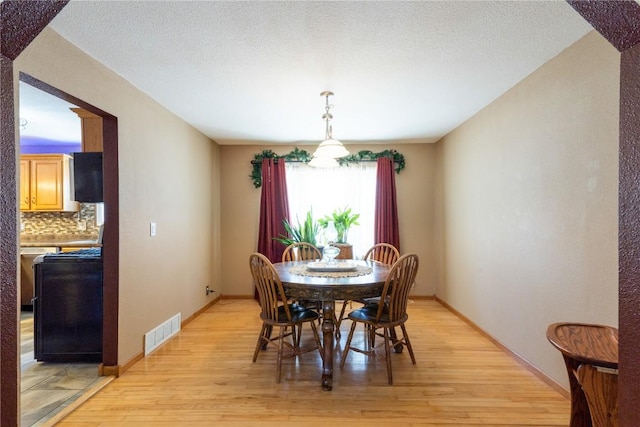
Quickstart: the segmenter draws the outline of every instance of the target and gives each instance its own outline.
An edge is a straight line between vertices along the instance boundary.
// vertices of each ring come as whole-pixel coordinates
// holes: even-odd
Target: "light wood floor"
[[[338,425],[359,426],[464,426],[468,425],[497,426],[568,426],[570,402],[469,326],[435,301],[416,300],[410,306],[408,326],[418,365],[412,365],[408,353],[393,354],[394,386],[387,385],[384,359],[351,352],[344,369],[340,370],[338,360],[345,342],[350,321],[344,322],[342,338],[337,347],[333,391],[322,391],[320,385],[320,358],[316,352],[304,354],[296,363],[292,359],[284,360],[281,384],[275,384],[275,351],[271,349],[261,353],[255,365],[251,360],[260,325],[258,304],[250,300],[222,300],[190,323],[175,337],[158,350],[135,364],[119,378],[114,380],[58,424],[62,426],[277,426],[285,425],[326,426]],[[310,340],[310,329],[305,336]]]

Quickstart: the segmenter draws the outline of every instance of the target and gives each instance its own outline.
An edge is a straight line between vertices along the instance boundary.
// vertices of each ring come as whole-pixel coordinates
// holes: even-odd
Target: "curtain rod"
[[[272,158],[276,164],[280,158],[292,163],[306,163],[311,161],[312,157],[310,153],[297,147],[291,152],[284,155],[279,155],[268,149],[256,154],[251,162],[252,166],[252,172],[250,176],[255,188],[261,187],[262,176],[261,172],[262,166],[262,160],[265,158]],[[395,166],[395,172],[398,173],[405,167],[405,160],[403,155],[397,151],[388,149],[377,153],[367,150],[362,150],[354,154],[338,159],[338,163],[376,162],[378,158],[383,157],[391,158]]]
[[[353,162],[375,162],[378,160],[376,159],[362,159],[358,160],[354,160]],[[308,163],[307,161],[301,160],[285,160],[289,163]],[[253,165],[262,164],[262,160],[252,160],[251,163]],[[278,158],[274,158],[274,163],[278,163],[279,159]]]

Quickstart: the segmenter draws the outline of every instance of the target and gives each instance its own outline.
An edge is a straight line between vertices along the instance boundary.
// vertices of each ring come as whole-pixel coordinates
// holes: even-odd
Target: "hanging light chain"
[[[333,117],[330,111],[333,105],[329,103],[329,97],[333,95],[333,92],[327,91],[323,91],[320,95],[325,97],[325,112],[322,117],[325,122],[325,140],[320,143],[313,154],[313,158],[333,159],[335,162],[330,162],[332,166],[336,165],[335,159],[344,157],[349,155],[349,151],[344,147],[340,141],[333,139],[332,132],[332,126],[329,124]],[[313,166],[320,166],[320,164],[313,164],[309,163]],[[322,165],[326,166],[328,162],[323,162]],[[319,159],[316,163],[320,162]]]
[[[320,95],[325,97],[325,112],[322,117],[325,122],[326,127],[325,132],[325,140],[332,139],[332,126],[329,125],[329,122],[332,120],[333,116],[330,112],[330,109],[333,108],[333,104],[329,104],[329,96],[333,96],[333,92],[329,91],[323,91]]]

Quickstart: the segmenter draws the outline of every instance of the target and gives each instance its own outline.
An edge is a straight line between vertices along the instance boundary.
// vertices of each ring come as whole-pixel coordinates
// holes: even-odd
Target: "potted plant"
[[[274,237],[274,239],[282,243],[286,246],[288,246],[293,243],[300,242],[307,242],[316,246],[316,237],[319,231],[319,223],[313,220],[312,210],[310,210],[306,215],[305,221],[302,224],[296,216],[296,225],[291,224],[287,219],[283,219],[283,224],[287,232],[288,236],[281,235],[278,237]]]
[[[336,239],[334,244],[341,249],[340,255],[337,258],[350,259],[353,257],[352,252],[352,245],[347,242],[349,229],[353,226],[359,225],[358,221],[360,214],[352,213],[352,209],[348,207],[335,209],[332,214],[318,220],[319,226],[325,229],[332,223],[336,231]]]

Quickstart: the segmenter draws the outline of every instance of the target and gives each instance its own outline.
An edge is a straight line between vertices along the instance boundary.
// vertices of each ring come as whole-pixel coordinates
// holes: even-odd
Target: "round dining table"
[[[389,271],[391,266],[374,261],[354,260],[337,260],[338,266],[337,271],[327,271],[321,268],[312,268],[320,264],[314,261],[296,261],[273,264],[281,280],[287,297],[297,300],[308,300],[320,302],[322,307],[323,358],[322,385],[323,390],[331,390],[333,386],[334,338],[335,327],[334,316],[335,300],[359,300],[372,297],[380,296]],[[352,266],[348,270],[339,268],[347,265]]]

